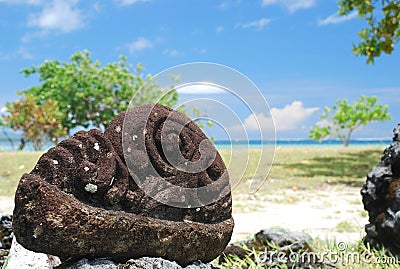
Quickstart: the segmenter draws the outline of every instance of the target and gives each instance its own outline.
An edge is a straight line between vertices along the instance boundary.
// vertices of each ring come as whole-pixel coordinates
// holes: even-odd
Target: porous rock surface
[[[98,130],[80,131],[42,155],[31,172],[22,176],[16,192],[13,226],[15,235],[19,243],[29,250],[60,256],[61,260],[87,258],[109,258],[116,261],[125,261],[132,258],[148,257],[161,257],[185,265],[197,260],[208,262],[215,258],[222,252],[229,241],[233,230],[233,220],[231,214],[231,198],[229,181],[224,163],[213,145],[208,142],[206,150],[213,153],[215,157],[204,171],[191,173],[175,167],[165,158],[165,149],[161,147],[161,128],[168,128],[167,117],[173,113],[172,124],[176,125],[165,139],[167,146],[177,144],[181,153],[188,162],[195,162],[201,159],[202,154],[199,150],[200,143],[209,141],[200,129],[184,115],[161,105],[145,105],[133,109],[116,117],[109,125],[104,133]],[[216,187],[210,193],[224,193],[215,202],[194,208],[187,207],[179,208],[159,202],[156,195],[160,194],[164,198],[175,197],[168,186],[152,184],[154,169],[158,177],[174,185],[189,188],[198,188],[217,182]],[[134,128],[144,122],[143,128],[136,130],[125,130],[122,125],[127,114]],[[182,203],[194,200],[201,203],[200,194],[199,197],[182,197]],[[144,183],[154,196],[150,196],[137,186]],[[122,142],[124,138],[130,140],[128,150],[123,150]],[[128,173],[127,161],[130,165]]]
[[[218,269],[218,267],[215,267],[209,264],[205,264],[197,261],[192,264],[185,267],[180,266],[175,262],[169,261],[161,258],[141,257],[143,258],[129,260],[124,264],[117,264],[112,261],[105,259],[101,259],[93,260],[83,259],[79,261],[73,265],[67,267],[67,269],[123,269],[121,268],[128,269]]]
[[[6,259],[9,254],[9,253],[11,246],[13,237],[12,224],[12,215],[6,214],[4,215],[0,215],[0,268],[1,268]]]
[[[0,249],[10,249],[11,247],[13,237],[12,222],[12,215],[6,214],[4,215],[0,215]]]
[[[7,265],[4,269],[21,269],[25,268],[36,269],[51,269],[55,268],[61,263],[58,257],[47,254],[34,252],[26,249],[14,239],[11,246],[10,252],[8,256]]]
[[[314,269],[319,268],[330,269],[339,268],[334,263],[314,252],[310,245],[313,240],[309,235],[301,232],[293,232],[282,229],[265,229],[255,234],[253,238],[242,242],[231,244],[224,250],[223,255],[220,256],[218,263],[223,264],[228,260],[238,256],[242,260],[251,260],[258,264],[261,268],[282,268],[305,269]],[[261,252],[256,258],[254,254],[254,250]]]
[[[400,257],[400,123],[393,131],[393,141],[390,146],[385,149],[383,153],[380,161],[367,176],[366,181],[361,190],[363,204],[365,209],[369,214],[369,223],[365,226],[366,236],[364,242],[376,248],[380,248],[383,246],[392,253]]]

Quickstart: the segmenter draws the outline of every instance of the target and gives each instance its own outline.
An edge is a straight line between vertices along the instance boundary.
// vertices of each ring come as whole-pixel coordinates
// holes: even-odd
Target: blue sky
[[[353,100],[362,94],[378,96],[378,102],[389,105],[393,120],[382,123],[374,123],[354,133],[354,137],[390,137],[392,128],[397,124],[400,114],[398,106],[400,99],[399,52],[377,59],[375,65],[367,65],[364,58],[355,56],[351,50],[353,44],[359,40],[357,32],[366,24],[354,14],[344,17],[337,17],[337,0],[225,0],[118,0],[110,1],[55,0],[0,0],[0,110],[7,102],[17,100],[16,90],[22,90],[38,83],[36,77],[26,78],[19,72],[22,68],[41,64],[45,59],[68,61],[70,56],[80,50],[87,49],[102,63],[115,62],[120,54],[127,55],[130,63],[135,64],[139,62],[143,64],[145,73],[156,74],[172,66],[190,62],[213,62],[231,67],[242,73],[255,83],[268,102],[276,121],[278,138],[307,138],[309,128],[317,121],[323,107],[332,105],[337,99],[346,98]],[[243,111],[242,121],[251,120],[251,116]]]

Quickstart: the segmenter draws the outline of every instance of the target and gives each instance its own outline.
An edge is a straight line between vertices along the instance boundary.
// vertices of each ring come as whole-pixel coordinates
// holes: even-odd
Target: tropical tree
[[[338,137],[346,148],[349,144],[351,135],[356,129],[362,126],[365,126],[370,123],[376,121],[381,121],[390,120],[391,116],[388,112],[388,106],[377,104],[377,100],[376,96],[368,97],[362,95],[359,100],[357,100],[352,103],[348,103],[347,99],[339,100],[336,103],[332,108],[328,107],[325,107],[324,112],[321,116],[322,120],[313,126],[310,131],[309,137],[314,140],[320,141],[329,136]]]
[[[356,9],[358,15],[366,20],[368,27],[362,29],[359,33],[361,40],[358,44],[353,46],[353,51],[358,55],[367,56],[367,63],[374,63],[374,59],[382,54],[382,53],[391,54],[394,49],[395,44],[399,42],[400,38],[400,0],[383,0],[379,1],[363,0],[339,0],[339,15],[347,15]]]
[[[61,119],[63,115],[59,109],[57,101],[49,99],[38,104],[32,95],[28,95],[15,102],[6,104],[7,114],[3,115],[2,124],[11,128],[15,131],[22,131],[23,135],[19,149],[22,150],[25,146],[27,142],[30,142],[35,150],[41,150],[43,146],[49,142],[57,143],[60,138],[67,135],[67,129],[62,126]]]
[[[102,128],[106,125],[119,113],[127,109],[132,98],[142,85],[152,77],[149,75],[143,77],[142,72],[142,65],[138,64],[131,72],[131,68],[127,63],[127,56],[120,56],[119,61],[101,66],[99,61],[93,60],[89,51],[86,50],[82,52],[78,52],[71,56],[71,62],[47,61],[38,66],[23,69],[21,72],[28,77],[34,74],[39,76],[40,85],[32,87],[23,91],[23,93],[34,97],[37,104],[39,104],[45,100],[53,100],[57,102],[59,110],[62,114],[61,119],[61,124],[66,128],[68,132],[75,127],[82,126],[86,128],[90,126]],[[136,102],[142,103],[154,102],[155,98],[161,91],[155,84],[145,93],[138,96]],[[158,102],[171,107],[177,100],[178,96],[176,91],[171,91]]]

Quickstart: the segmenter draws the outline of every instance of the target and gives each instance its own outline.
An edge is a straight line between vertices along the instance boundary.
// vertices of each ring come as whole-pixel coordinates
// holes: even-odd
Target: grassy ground
[[[300,189],[313,191],[334,184],[354,186],[361,186],[365,180],[366,175],[379,161],[383,148],[369,147],[352,148],[332,147],[321,148],[317,147],[303,148],[294,148],[285,147],[277,149],[273,165],[267,180],[263,186],[253,197],[252,201],[256,201],[264,195]],[[41,154],[40,152],[0,152],[0,196],[12,197],[22,174],[31,171]],[[355,253],[362,255],[369,252],[370,262],[342,262],[345,268],[397,268],[398,265],[386,264],[375,260],[388,260],[392,258],[387,256],[381,251],[368,250],[359,242],[351,246],[345,251],[344,255]],[[255,172],[260,151],[255,149],[250,152],[249,160],[247,156],[241,161],[248,162],[243,179],[233,190],[233,194],[236,200],[241,197],[248,198],[249,178],[256,177]],[[337,250],[332,242],[326,241],[316,241],[313,245],[314,251],[319,252],[333,251]],[[230,267],[260,268],[263,264],[258,264],[249,260],[238,260],[223,265]],[[230,162],[230,152],[222,149],[221,154],[226,162]],[[348,223],[342,222],[337,229],[349,230]],[[231,177],[235,175],[237,166],[229,167]],[[292,199],[288,195],[286,199]],[[283,264],[280,268],[286,268]],[[290,203],[294,201],[286,201]]]
[[[355,186],[361,186],[365,179],[366,174],[377,164],[380,158],[383,148],[362,147],[358,148],[327,147],[325,148],[294,148],[282,147],[277,149],[274,162],[268,178],[264,185],[256,195],[270,194],[283,189],[311,189],[320,188],[327,184],[343,184]],[[41,154],[40,152],[0,152],[0,196],[13,196],[18,182],[23,173],[31,171],[36,163]],[[255,173],[261,151],[255,149],[250,152],[248,160],[246,155],[242,161],[247,163],[247,168],[244,173],[243,180],[234,188],[234,194],[240,195],[248,192],[248,181],[245,180],[251,178],[255,175]],[[231,152],[225,150],[221,150],[221,155],[228,164]],[[229,168],[231,177],[235,176],[237,167],[233,165]],[[262,167],[260,169],[268,169],[268,167]]]
[[[300,148],[278,147],[275,154],[275,158],[271,169],[267,179],[256,195],[272,194],[285,189],[311,189],[322,188],[328,184],[341,184],[360,187],[365,180],[367,174],[379,161],[384,148],[378,147],[352,147],[348,148],[340,147],[327,147],[323,148],[319,147]],[[245,171],[243,179],[234,189],[233,193],[240,195],[248,192],[248,179],[253,177],[261,151],[259,150],[252,150],[249,157],[247,170]],[[229,152],[225,150],[220,153],[225,160],[229,159]],[[230,175],[234,175],[236,167],[229,167]]]
[[[0,196],[4,196],[9,197],[14,195],[18,182],[22,175],[31,171],[34,167],[37,161],[42,153],[40,152],[0,152]]]
[[[363,269],[367,268],[372,269],[380,269],[384,268],[391,269],[399,268],[399,260],[395,257],[391,255],[387,255],[384,249],[380,250],[370,249],[360,242],[347,245],[342,242],[314,240],[309,247],[313,251],[308,253],[302,252],[289,253],[281,252],[281,256],[275,255],[280,258],[273,263],[266,261],[264,257],[272,257],[270,256],[265,256],[265,250],[248,249],[244,245],[243,249],[251,253],[244,258],[240,258],[235,255],[230,255],[224,263],[220,264],[216,261],[213,261],[214,265],[226,268],[247,268],[251,269],[266,268],[271,268],[288,269],[293,267],[287,267],[288,261],[313,263],[317,262],[322,264],[306,268],[340,268]],[[270,244],[268,251],[277,252],[279,248]],[[330,267],[333,265],[337,267]]]

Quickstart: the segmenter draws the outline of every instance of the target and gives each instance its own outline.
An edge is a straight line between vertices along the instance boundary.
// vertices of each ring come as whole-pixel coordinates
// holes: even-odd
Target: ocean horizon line
[[[276,140],[217,140],[213,141],[217,149],[229,149],[234,147],[237,148],[246,148],[246,147],[255,149],[264,146],[268,147],[272,146],[293,147],[322,147],[339,146],[343,146],[342,140],[337,139],[326,139],[320,142],[314,140],[308,139],[278,139]],[[388,146],[392,142],[392,138],[383,138],[379,139],[375,138],[355,138],[350,140],[349,147],[366,146],[372,146],[381,147]],[[0,151],[14,151],[18,150],[19,143],[19,139],[12,139],[13,146],[7,138],[0,138]],[[49,143],[42,149],[45,151],[49,149],[55,145]],[[33,148],[29,143],[23,151],[33,151]]]
[[[235,145],[238,144],[270,144],[274,143],[279,144],[336,144],[343,144],[342,140],[336,139],[325,139],[320,141],[316,141],[311,139],[287,139],[265,140],[258,140],[254,139],[255,140],[218,140],[212,141],[216,144],[222,144],[220,145],[231,144]],[[357,138],[349,140],[351,145],[351,143],[364,144],[390,144],[393,140],[390,138],[384,138],[380,139],[374,138]]]

